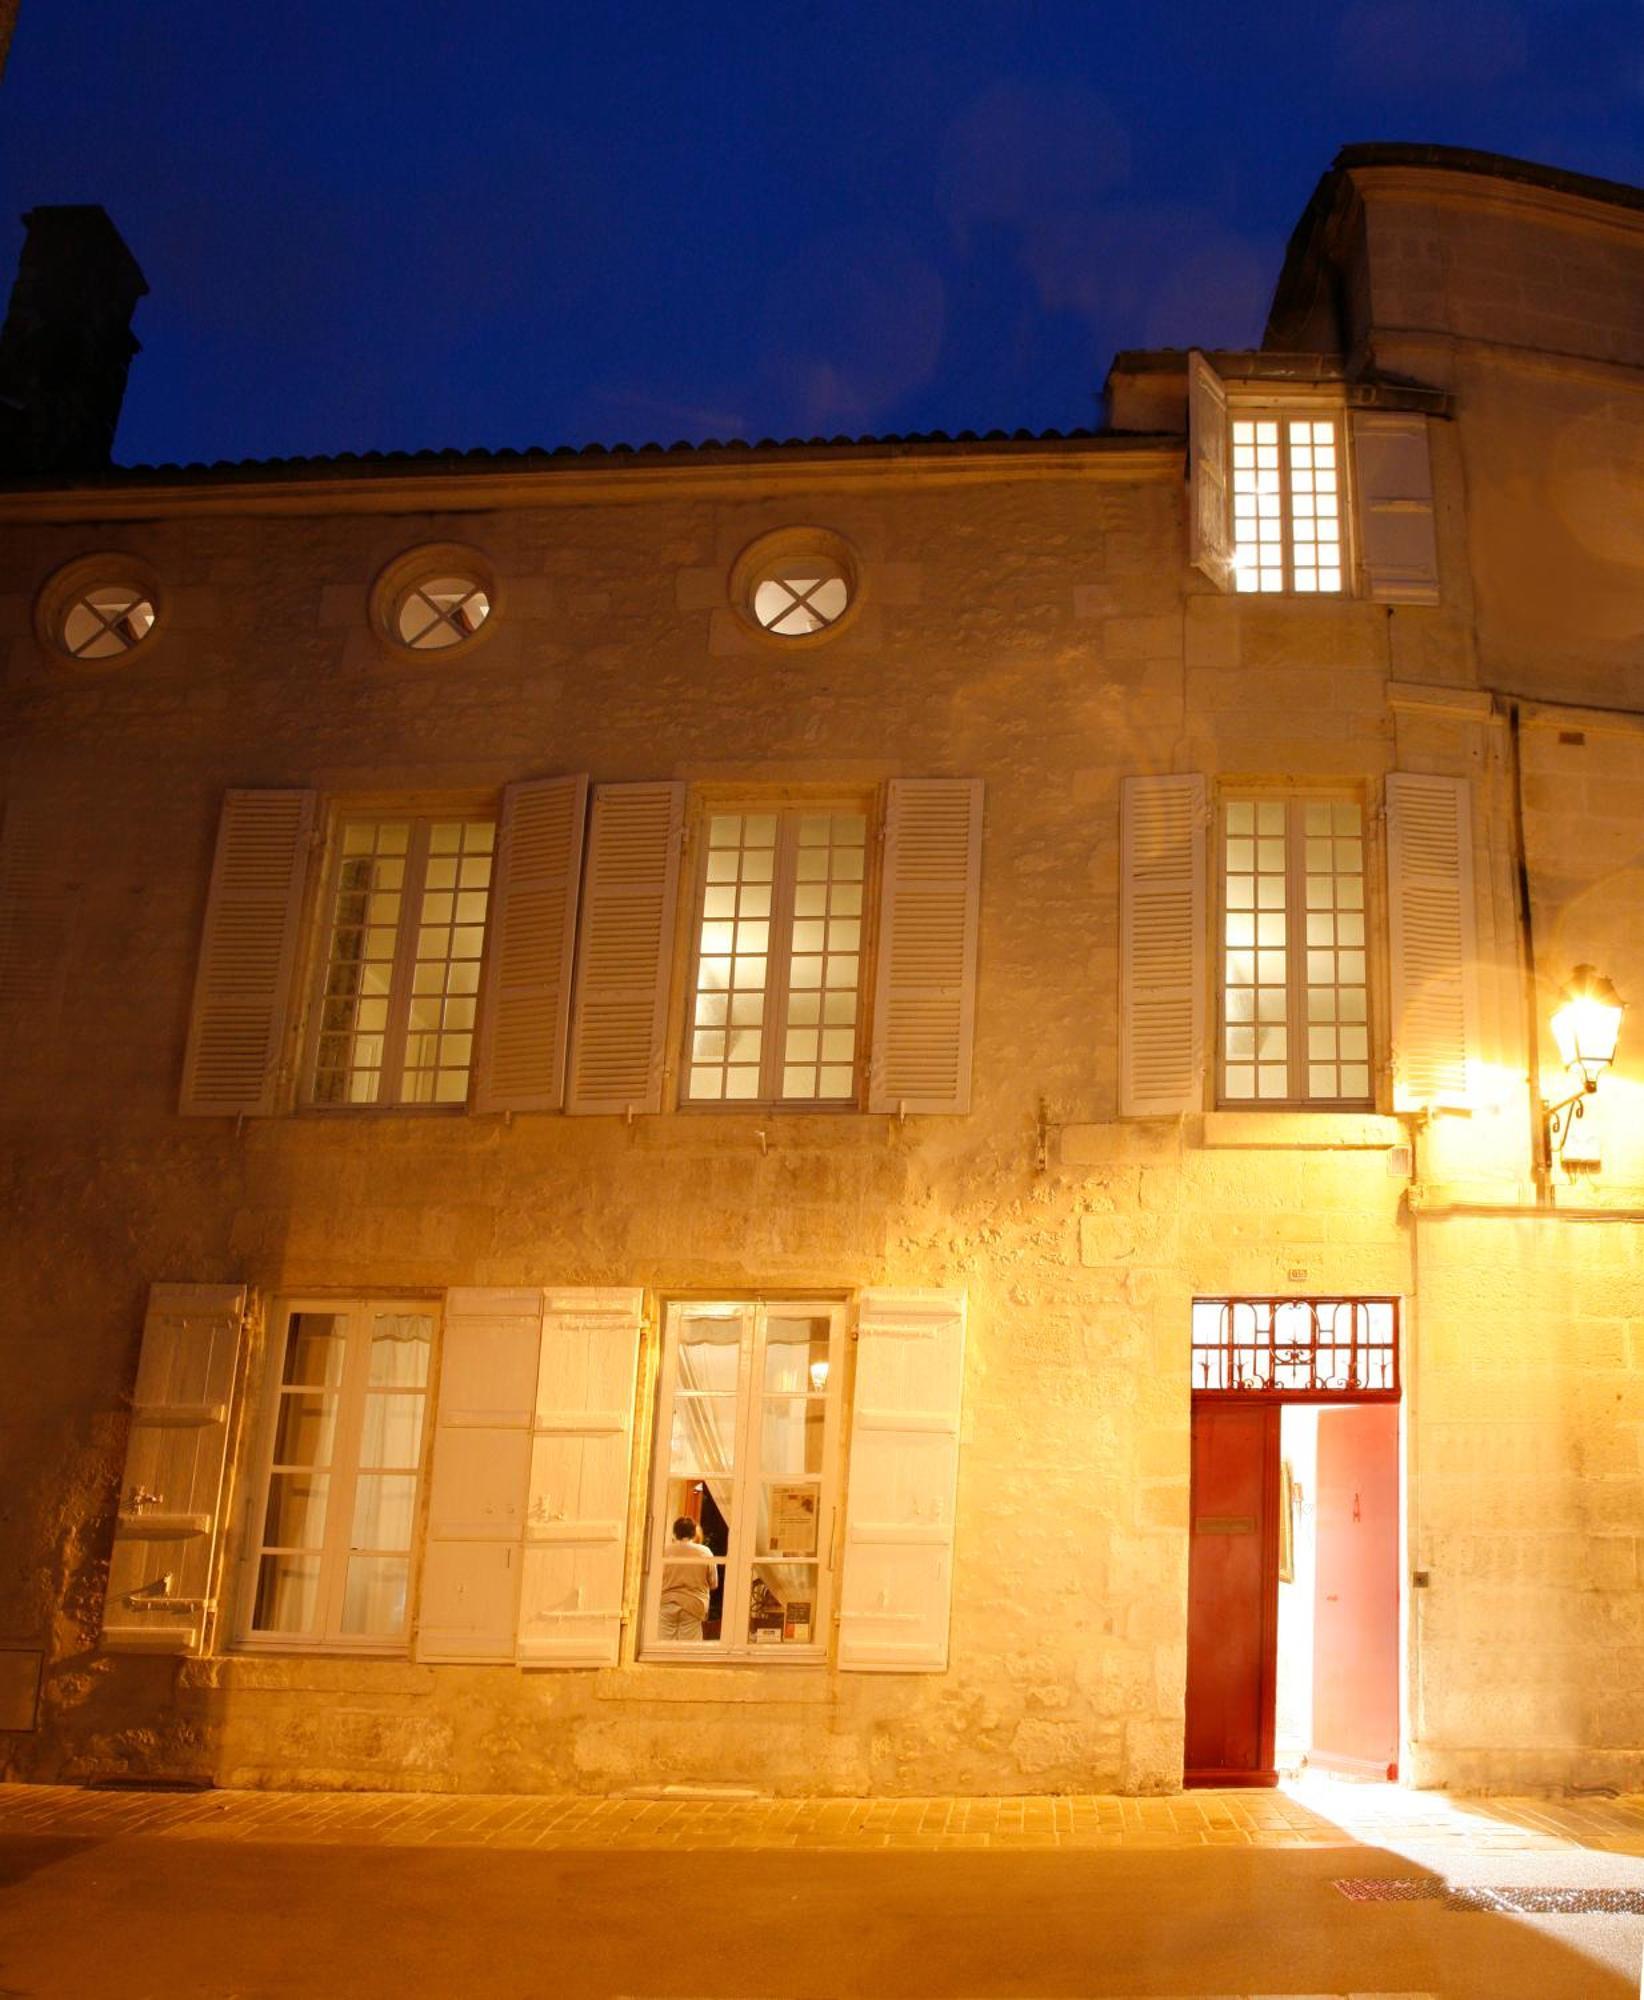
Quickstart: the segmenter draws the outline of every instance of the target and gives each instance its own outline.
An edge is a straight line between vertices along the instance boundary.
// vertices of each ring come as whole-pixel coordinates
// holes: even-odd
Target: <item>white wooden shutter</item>
[[[541,1291],[459,1288],[446,1294],[435,1437],[415,1651],[420,1660],[512,1660],[514,1653],[542,1313]]]
[[[1474,899],[1469,785],[1466,780],[1395,772],[1387,778],[1386,799],[1394,1099],[1397,1110],[1468,1101],[1469,1063],[1476,1052],[1476,912]]]
[[[104,1609],[102,1642],[106,1648],[196,1654],[203,1648],[209,1612],[214,1609],[215,1559],[229,1422],[240,1353],[245,1302],[243,1287],[157,1283],[151,1290],[143,1333]]]
[[[684,786],[676,783],[653,783],[595,787],[579,942],[567,1109],[574,1114],[656,1112],[661,1109],[667,994],[683,828]]]
[[[965,1300],[963,1292],[875,1290],[862,1294],[859,1311],[838,1663],[841,1669],[863,1671],[941,1671],[947,1667],[964,1352]]]
[[[229,791],[224,802],[206,912],[184,1071],[180,1109],[185,1115],[265,1115],[276,1108],[279,1060],[291,986],[315,811],[315,795],[309,791]]]
[[[636,1375],[644,1295],[637,1289],[549,1291],[544,1319],[532,1449],[518,1648],[520,1663],[572,1667],[616,1664],[619,1657]]]
[[[1176,1115],[1202,1107],[1206,1009],[1205,940],[1206,846],[1206,787],[1201,775],[1127,778],[1122,792],[1121,895],[1120,1112],[1131,1117]]]
[[[1189,559],[1223,591],[1231,589],[1233,576],[1233,538],[1229,496],[1230,432],[1226,389],[1201,351],[1191,350],[1188,357],[1189,501]]]
[[[1439,589],[1428,423],[1422,414],[1358,410],[1351,418],[1356,476],[1357,534],[1366,597],[1383,602],[1438,603]]]
[[[50,1032],[63,978],[70,900],[64,865],[66,839],[61,810],[40,799],[12,799],[7,803],[0,835],[0,1007],[7,1013],[9,1038],[19,1031]]]
[[[474,1109],[481,1111],[552,1111],[563,1103],[568,1017],[588,780],[583,776],[515,783],[504,792],[477,1039]]]
[[[975,1012],[983,790],[980,779],[892,780],[887,795],[869,1091],[870,1111],[961,1114],[969,1111]]]

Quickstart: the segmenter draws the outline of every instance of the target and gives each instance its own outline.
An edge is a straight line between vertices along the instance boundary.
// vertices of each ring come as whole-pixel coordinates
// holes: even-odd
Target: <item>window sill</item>
[[[1293,1110],[1249,1111],[1217,1110],[1203,1114],[1201,1144],[1205,1149],[1238,1149],[1346,1151],[1386,1151],[1407,1142],[1400,1120],[1368,1111],[1315,1111]]]
[[[436,1685],[435,1668],[411,1662],[403,1655],[295,1650],[275,1652],[258,1648],[185,1661],[180,1665],[180,1687],[237,1691],[402,1694],[430,1694]]]
[[[820,1652],[799,1660],[767,1661],[738,1658],[711,1664],[651,1655],[624,1667],[601,1669],[595,1676],[594,1691],[597,1699],[619,1701],[651,1701],[676,1703],[768,1705],[772,1703],[817,1705],[834,1699],[834,1680]]]

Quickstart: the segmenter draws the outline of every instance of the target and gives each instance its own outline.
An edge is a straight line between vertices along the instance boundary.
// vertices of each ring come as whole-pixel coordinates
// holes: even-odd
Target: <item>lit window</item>
[[[754,616],[763,629],[782,637],[798,637],[822,631],[839,621],[850,601],[849,583],[842,569],[828,558],[789,558],[768,568],[755,586],[751,597]]]
[[[1236,588],[1242,592],[1340,593],[1343,576],[1339,434],[1335,420],[1276,415],[1232,419],[1233,571]]]
[[[312,1102],[321,1105],[463,1104],[467,1095],[496,827],[490,820],[349,820],[340,828],[312,1074]]]
[[[856,1100],[867,817],[862,810],[714,813],[705,821],[688,1035],[685,1097],[690,1103],[850,1103]]]
[[[286,1309],[275,1316],[260,1531],[251,1558],[245,1637],[344,1649],[387,1650],[405,1644],[434,1322],[433,1309],[398,1303],[352,1303]]]
[[[476,634],[490,615],[490,596],[477,580],[468,576],[450,575],[426,579],[415,584],[401,598],[395,616],[395,630],[402,643],[415,650],[442,650],[459,644]]]
[[[1225,1104],[1367,1103],[1371,1097],[1362,808],[1355,802],[1272,798],[1227,801],[1222,815],[1222,1012],[1219,1099]]]
[[[694,1660],[816,1653],[824,1649],[831,1597],[842,1353],[841,1308],[830,1304],[747,1303],[674,1304],[668,1308],[661,1376],[644,1628],[647,1652]]]
[[[147,637],[156,622],[153,602],[139,590],[125,584],[111,584],[84,590],[71,601],[61,621],[61,644],[72,657],[83,660],[110,659],[129,651]]]

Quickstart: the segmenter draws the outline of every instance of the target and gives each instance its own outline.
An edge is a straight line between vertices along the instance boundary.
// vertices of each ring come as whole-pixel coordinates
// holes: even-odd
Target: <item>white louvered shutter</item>
[[[868,1102],[870,1111],[957,1114],[969,1111],[975,1014],[983,794],[981,779],[895,780],[888,786]]]
[[[1469,784],[1464,780],[1396,772],[1387,779],[1386,798],[1394,1098],[1397,1110],[1467,1102],[1469,1094],[1469,1062],[1476,1052],[1476,913],[1474,899]]]
[[[1359,410],[1352,418],[1357,507],[1357,534],[1366,596],[1375,601],[1431,604],[1440,601],[1428,421],[1419,414]]]
[[[229,791],[223,807],[205,918],[179,1108],[185,1115],[265,1115],[276,1108],[279,1069],[315,815],[315,795],[309,791]]]
[[[435,1436],[415,1651],[420,1660],[510,1661],[514,1655],[542,1311],[541,1291],[459,1288],[446,1294]]]
[[[568,1018],[587,791],[586,776],[515,783],[506,789],[498,837],[497,871],[492,897],[477,1041],[474,1108],[479,1111],[553,1111],[563,1103]]]
[[[106,1648],[196,1654],[203,1649],[209,1613],[214,1609],[215,1564],[228,1432],[244,1323],[245,1292],[238,1286],[156,1284],[152,1288],[143,1334],[104,1610],[102,1642]]]
[[[1202,353],[1193,349],[1188,356],[1189,497],[1189,559],[1224,592],[1233,586],[1233,540],[1230,502],[1230,432],[1227,398],[1223,384]]]
[[[544,1318],[532,1452],[517,1656],[522,1664],[574,1667],[616,1664],[619,1657],[636,1377],[644,1295],[637,1289],[550,1290]]]
[[[862,1671],[943,1671],[948,1664],[954,1530],[964,1356],[965,1300],[963,1292],[876,1290],[863,1293],[859,1310],[838,1662],[840,1669]]]
[[[578,952],[567,1110],[579,1114],[655,1112],[661,1110],[667,994],[683,828],[684,786],[675,782],[595,787]]]
[[[1206,846],[1206,787],[1201,775],[1127,778],[1122,793],[1121,896],[1120,1112],[1131,1117],[1177,1115],[1202,1108],[1206,1009],[1205,942]]]
[[[37,799],[8,801],[0,831],[0,1007],[8,1021],[8,1039],[20,1033],[50,1033],[64,970],[70,902],[64,862],[65,832],[60,811]]]

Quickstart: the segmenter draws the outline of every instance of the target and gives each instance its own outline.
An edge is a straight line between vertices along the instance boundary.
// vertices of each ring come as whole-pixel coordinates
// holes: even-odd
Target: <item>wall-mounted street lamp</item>
[[[1582,1118],[1586,1098],[1596,1090],[1600,1076],[1614,1059],[1625,1007],[1611,981],[1586,964],[1577,966],[1560,995],[1560,1005],[1551,1017],[1552,1030],[1566,1069],[1580,1072],[1581,1087],[1559,1101],[1542,1100],[1548,1161],[1562,1153],[1573,1120]]]

